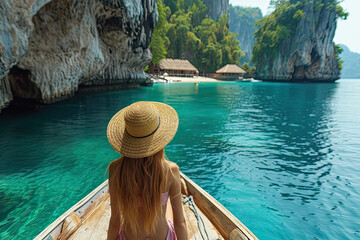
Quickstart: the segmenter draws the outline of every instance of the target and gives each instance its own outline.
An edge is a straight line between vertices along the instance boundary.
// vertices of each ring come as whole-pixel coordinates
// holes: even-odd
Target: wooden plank
[[[195,202],[198,207],[212,223],[226,240],[230,238],[230,233],[235,229],[239,230],[238,234],[245,240],[258,240],[258,238],[239,220],[229,211],[208,193],[197,185],[185,175],[181,172],[181,177],[185,180],[187,187],[188,192],[193,196]]]
[[[184,205],[184,214],[187,226],[188,235],[188,239],[191,240],[203,240],[198,225],[198,221],[195,216],[193,212],[188,206]],[[221,235],[213,225],[201,211],[199,209],[199,214],[203,221],[205,226],[208,237],[212,240],[223,240],[223,238]],[[206,235],[203,232],[204,236]]]
[[[74,212],[73,211],[70,215],[65,218],[61,231],[60,235],[57,238],[57,240],[65,240],[69,238],[72,234],[73,233],[80,227],[82,223],[80,217]]]
[[[99,205],[95,209],[81,226],[71,236],[68,240],[107,240],[107,234],[108,226],[110,218],[111,211],[110,210],[110,198],[108,193],[107,198]]]
[[[84,220],[86,216],[83,214],[88,214],[91,209],[95,207],[97,207],[93,205],[99,204],[104,196],[106,195],[108,187],[108,180],[106,180],[100,185],[85,197],[68,210],[52,223],[39,234],[33,240],[56,239],[57,239],[61,231],[65,218],[69,216],[72,212],[74,212],[78,211],[77,213],[79,216],[79,211],[81,212],[79,217],[81,217],[83,221]],[[88,207],[86,207],[84,211],[78,210],[79,209],[84,206],[93,200],[93,204]]]
[[[76,231],[68,240],[81,240],[85,239],[90,240],[106,240],[109,220],[110,218],[110,202],[108,198],[101,204],[97,208]],[[198,228],[197,221],[194,213],[187,205],[183,205],[185,218],[186,220],[188,230],[189,240],[202,240],[201,234]],[[200,210],[198,210],[199,216],[203,219],[206,230],[210,239],[223,239],[221,235],[212,224]],[[170,202],[167,203],[170,204]]]

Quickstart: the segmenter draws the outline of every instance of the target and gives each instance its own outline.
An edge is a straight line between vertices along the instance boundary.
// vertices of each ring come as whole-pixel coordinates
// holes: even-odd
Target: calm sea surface
[[[138,89],[79,94],[72,99],[34,111],[14,115],[9,113],[0,115],[0,239],[31,239],[65,211],[106,179],[104,175],[107,165],[119,155],[109,146],[106,137],[106,127],[109,120],[118,110],[133,102],[141,100],[160,101],[171,105],[179,112],[180,124],[177,135],[166,149],[168,157],[179,165],[182,171],[222,203],[262,240],[299,239],[360,239],[360,80],[341,80],[334,84],[292,84],[255,82],[251,83],[200,83],[198,87],[191,83],[159,84]]]

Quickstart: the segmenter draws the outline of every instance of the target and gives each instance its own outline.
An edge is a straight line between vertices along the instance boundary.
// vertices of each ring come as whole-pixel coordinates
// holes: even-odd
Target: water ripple
[[[228,208],[261,239],[357,239],[359,235],[360,163],[358,159],[360,152],[360,110],[359,104],[360,81],[341,80],[339,84],[290,84],[268,83],[201,83],[197,88],[192,84],[164,84],[148,88],[80,94],[67,101],[34,112],[0,115],[0,239],[31,239],[60,215],[104,180],[104,174],[108,163],[119,155],[109,147],[105,134],[107,123],[115,112],[134,101],[141,100],[161,101],[172,105],[179,112],[180,124],[178,132],[171,144],[166,149],[167,156],[178,164],[185,173]]]

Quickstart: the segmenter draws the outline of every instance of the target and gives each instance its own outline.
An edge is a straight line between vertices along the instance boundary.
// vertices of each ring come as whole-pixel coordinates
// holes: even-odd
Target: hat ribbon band
[[[125,129],[129,136],[133,137],[134,138],[145,138],[150,136],[155,133],[158,129],[160,125],[160,115],[159,117],[159,122],[157,126],[154,131],[149,134],[145,136],[137,137],[130,134],[129,133],[126,129]]]

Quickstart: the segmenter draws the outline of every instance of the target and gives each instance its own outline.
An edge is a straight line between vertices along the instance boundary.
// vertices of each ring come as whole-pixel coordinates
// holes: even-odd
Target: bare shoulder
[[[180,170],[179,166],[175,163],[170,161],[168,161],[169,173],[171,174],[168,174],[168,180],[172,186],[175,182],[177,184],[175,184],[176,186],[179,181],[180,183]]]
[[[173,173],[180,172],[180,168],[179,167],[176,163],[169,161],[169,165],[171,170]]]
[[[168,164],[172,177],[178,178],[180,175],[180,170],[179,166],[175,163],[170,161],[168,161]]]

